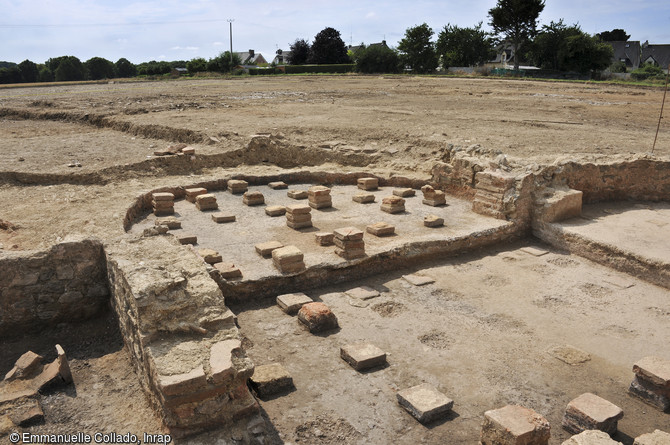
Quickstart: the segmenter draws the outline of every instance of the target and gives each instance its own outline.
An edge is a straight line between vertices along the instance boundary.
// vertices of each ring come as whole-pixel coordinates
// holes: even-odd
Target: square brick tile
[[[384,365],[386,362],[386,353],[376,346],[369,343],[358,343],[356,344],[351,344],[341,347],[340,352],[341,358],[351,365],[355,370],[360,371]]]
[[[313,300],[304,293],[293,293],[291,294],[286,294],[277,296],[276,301],[278,305],[282,310],[284,312],[289,315],[293,315],[297,314],[301,307],[305,304],[314,302]]]
[[[428,423],[444,415],[452,409],[454,402],[430,384],[426,383],[404,390],[397,392],[397,399],[399,404],[421,423]]]

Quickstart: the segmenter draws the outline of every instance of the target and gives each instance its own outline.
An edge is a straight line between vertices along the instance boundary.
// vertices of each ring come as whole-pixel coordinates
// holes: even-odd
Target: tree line
[[[578,24],[566,25],[562,19],[538,28],[538,19],[545,6],[545,0],[498,0],[496,6],[488,11],[489,24],[494,32],[487,32],[482,27],[483,21],[470,28],[447,24],[437,34],[436,41],[434,31],[426,23],[406,29],[404,36],[395,49],[384,44],[361,45],[352,50],[348,49],[338,30],[328,27],[319,32],[311,42],[300,38],[291,43],[287,61],[293,65],[310,64],[355,64],[356,71],[363,73],[395,73],[399,72],[430,73],[439,68],[480,66],[496,57],[495,47],[510,48],[514,58],[514,68],[518,69],[521,61],[542,68],[560,71],[574,71],[584,74],[605,69],[610,66],[613,52],[612,47],[604,42],[614,40],[627,40],[630,36],[620,29],[591,35],[583,31]],[[78,80],[95,80],[108,78],[161,75],[170,73],[176,67],[186,67],[190,73],[210,71],[224,73],[234,71],[241,61],[237,54],[226,51],[211,59],[195,58],[189,61],[152,61],[134,65],[123,57],[115,63],[100,57],[94,57],[84,62],[73,56],[65,56],[49,59],[43,65],[26,60],[17,65],[0,62],[0,83],[40,82]]]

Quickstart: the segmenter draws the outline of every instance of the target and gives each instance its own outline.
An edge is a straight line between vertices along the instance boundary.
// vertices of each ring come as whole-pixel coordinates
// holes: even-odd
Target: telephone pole
[[[234,21],[234,19],[228,19],[227,22],[229,23],[230,27],[230,53],[231,69],[232,71],[233,59],[233,51],[232,32],[232,24]]]

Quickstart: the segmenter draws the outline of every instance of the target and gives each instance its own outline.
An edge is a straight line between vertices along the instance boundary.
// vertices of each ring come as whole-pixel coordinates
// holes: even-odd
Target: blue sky
[[[73,55],[84,61],[96,55],[114,61],[124,56],[135,63],[152,60],[189,60],[195,57],[210,58],[230,48],[228,19],[233,19],[233,51],[245,51],[253,48],[271,62],[277,47],[285,50],[298,37],[311,41],[320,30],[330,26],[340,31],[346,44],[373,43],[385,39],[389,45],[396,46],[407,28],[426,22],[437,32],[447,23],[471,27],[482,20],[486,26],[488,10],[496,5],[496,0],[426,0],[377,2],[344,0],[337,1],[303,0],[284,2],[261,0],[232,1],[212,0],[177,1],[173,0],[22,0],[16,1],[0,0],[0,60],[19,62],[27,58],[40,64],[52,56]],[[606,2],[578,0],[546,0],[546,7],[540,18],[541,24],[562,18],[568,24],[579,23],[584,31],[591,33],[622,27],[636,40],[670,44],[670,1],[613,0]]]

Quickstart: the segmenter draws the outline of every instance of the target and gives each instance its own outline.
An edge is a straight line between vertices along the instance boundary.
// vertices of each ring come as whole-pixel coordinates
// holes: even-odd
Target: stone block
[[[315,197],[326,196],[330,195],[331,191],[331,189],[327,187],[316,185],[318,186],[313,186],[308,189],[308,197],[312,198]]]
[[[330,331],[339,327],[337,319],[328,306],[320,302],[311,302],[303,305],[298,312],[298,320],[309,329],[310,333],[316,333]]]
[[[286,213],[286,220],[290,222],[296,223],[300,223],[307,222],[312,220],[311,214],[307,213],[293,214],[295,213]]]
[[[158,375],[158,381],[159,389],[165,396],[174,396],[187,395],[196,392],[201,391],[207,384],[205,371],[202,364],[187,373],[165,376],[167,375]]]
[[[330,246],[334,244],[334,234],[331,232],[319,232],[315,233],[315,241],[321,246]]]
[[[448,413],[452,408],[454,402],[430,384],[425,383],[420,385],[400,391],[396,395],[399,404],[421,423],[428,423],[441,417]]]
[[[431,206],[440,206],[446,204],[446,197],[444,192],[439,190],[435,190],[432,186],[428,185],[424,185],[421,189],[423,193],[423,204]]]
[[[162,201],[174,201],[174,194],[167,192],[157,192],[152,194],[153,201],[157,202]]]
[[[222,261],[222,256],[216,251],[212,249],[204,248],[202,249],[198,249],[197,253],[200,255],[207,264],[213,264],[218,263]]]
[[[563,419],[562,425],[565,430],[573,434],[577,434],[585,430],[599,430],[611,435],[617,431],[617,424],[624,414],[621,408],[602,398],[591,393],[585,393],[568,403]]]
[[[633,366],[633,372],[640,378],[663,389],[670,390],[670,360],[655,356],[647,356],[636,362]]]
[[[282,189],[286,189],[289,187],[288,186],[285,182],[281,181],[277,181],[275,182],[271,182],[267,185],[272,189],[277,190]]]
[[[539,219],[544,222],[548,223],[561,221],[575,217],[581,216],[582,210],[582,203],[583,191],[568,189],[569,190],[548,189],[546,194],[538,200],[536,204],[538,208]]]
[[[339,248],[345,250],[356,250],[365,248],[365,244],[364,240],[341,240],[334,237],[334,244]]]
[[[239,268],[232,263],[222,262],[213,265],[215,269],[219,272],[220,276],[225,279],[232,279],[241,278],[242,274]]]
[[[482,445],[548,445],[550,436],[550,426],[548,421],[542,416],[533,410],[517,405],[508,405],[499,409],[486,411],[481,433],[480,440]]]
[[[330,200],[326,200],[328,201],[318,202],[310,201],[309,204],[310,207],[319,210],[319,209],[330,208],[332,207],[332,201]]]
[[[200,187],[196,187],[198,188],[189,188],[185,189],[185,192],[186,200],[192,203],[196,203],[196,197],[200,195],[207,194],[207,189]]]
[[[268,242],[260,243],[255,245],[256,252],[263,257],[268,258],[272,256],[272,251],[279,248],[284,247],[282,243],[273,240]]]
[[[366,231],[371,234],[379,237],[390,236],[395,234],[395,226],[389,224],[384,222],[380,222],[372,224],[366,227]]]
[[[629,393],[661,411],[670,411],[670,391],[661,389],[656,385],[636,375],[629,388]]]
[[[383,198],[381,208],[382,211],[392,214],[401,213],[405,212],[405,200],[397,196],[391,196],[389,197]]]
[[[282,310],[284,312],[289,315],[295,315],[300,309],[304,304],[311,303],[314,301],[304,293],[291,293],[277,296],[276,301],[278,305]]]
[[[346,250],[338,248],[339,249],[335,249],[335,254],[341,257],[346,260],[352,260],[362,258],[366,256],[365,249],[360,249]]]
[[[405,198],[406,197],[412,197],[416,195],[416,193],[414,189],[410,188],[398,188],[393,190],[393,195]]]
[[[278,270],[283,273],[296,273],[305,269],[304,260],[303,262],[304,255],[296,246],[287,246],[285,247],[279,248],[272,251],[273,263]]]
[[[377,290],[367,286],[360,286],[362,287],[357,287],[349,290],[345,292],[350,297],[362,300],[366,300],[377,297],[381,294]]]
[[[313,227],[313,223],[312,223],[311,219],[303,222],[299,222],[287,221],[287,226],[293,229],[297,230],[305,228],[309,228]]]
[[[408,275],[404,275],[401,277],[411,284],[415,286],[421,286],[433,283],[436,281],[431,277],[415,274],[410,274]]]
[[[31,426],[41,422],[44,420],[44,414],[39,402],[37,399],[24,399],[22,402],[14,406],[10,412],[9,417],[14,425],[24,428]]]
[[[368,177],[364,178],[358,178],[357,183],[357,187],[360,189],[368,191],[375,190],[377,190],[379,186],[378,179],[379,178],[371,177]]]
[[[227,188],[231,193],[236,194],[240,194],[245,193],[248,189],[248,182],[243,180],[229,180],[227,183]]]
[[[243,194],[243,204],[248,206],[252,206],[261,205],[265,203],[264,197],[262,193],[257,191],[249,191]]]
[[[169,217],[167,218],[161,218],[156,220],[154,224],[156,225],[154,226],[165,226],[170,230],[181,229],[182,225],[180,220],[179,220],[175,217]]]
[[[218,385],[234,378],[236,372],[232,362],[233,352],[237,350],[241,349],[241,341],[237,339],[229,339],[231,340],[220,341],[211,346],[209,361],[213,383]]]
[[[276,205],[277,206],[269,206],[265,208],[265,213],[269,216],[274,217],[278,216],[282,216],[286,213],[286,209],[284,206],[280,206]]]
[[[612,440],[609,435],[601,431],[595,430],[587,430],[579,434],[571,437],[571,438],[563,442],[562,445],[621,445],[621,443],[616,441]]]
[[[359,203],[365,204],[368,203],[374,203],[376,198],[374,194],[370,193],[356,193],[352,198],[353,201]]]
[[[296,205],[292,205],[286,206],[286,210],[287,214],[295,215],[300,214],[309,214],[311,211],[311,207],[307,205],[303,205],[297,204]]]
[[[181,234],[176,236],[181,245],[189,244],[196,244],[197,242],[197,236],[188,234]]]
[[[56,362],[58,366],[58,372],[61,377],[65,383],[70,383],[73,381],[69,364],[64,350],[58,343],[55,346],[57,354]]]
[[[433,228],[438,227],[440,227],[444,225],[444,219],[432,214],[425,217],[424,218],[424,226],[427,227]]]
[[[195,148],[193,147],[187,146],[189,147],[185,147],[180,151],[185,155],[191,156],[195,155]]]
[[[428,199],[424,198],[421,202],[425,205],[436,207],[446,205],[446,199]]]
[[[201,211],[214,210],[218,209],[218,205],[216,199],[216,197],[212,194],[203,194],[196,196],[196,208]]]
[[[18,360],[15,363],[14,367],[5,375],[4,380],[9,380],[30,378],[42,368],[41,361],[43,357],[31,351],[28,351],[20,356]]]
[[[280,363],[271,363],[273,364],[262,365],[256,367],[253,375],[250,380],[251,386],[261,398],[267,397],[289,391],[293,388],[293,381],[291,376],[285,368]]]
[[[221,212],[217,212],[212,214],[212,220],[217,223],[226,223],[233,222],[236,220],[236,216],[234,215],[229,214]]]
[[[335,239],[344,240],[363,240],[364,232],[354,227],[345,227],[334,230],[334,235]]]
[[[340,350],[340,356],[356,370],[360,371],[384,365],[386,362],[386,353],[376,346],[369,343],[357,343],[343,346]]]
[[[303,190],[289,190],[286,195],[290,198],[298,200],[307,199],[308,197],[308,192]]]
[[[633,445],[670,445],[670,435],[666,432],[657,429],[652,433],[644,434],[635,438]]]

